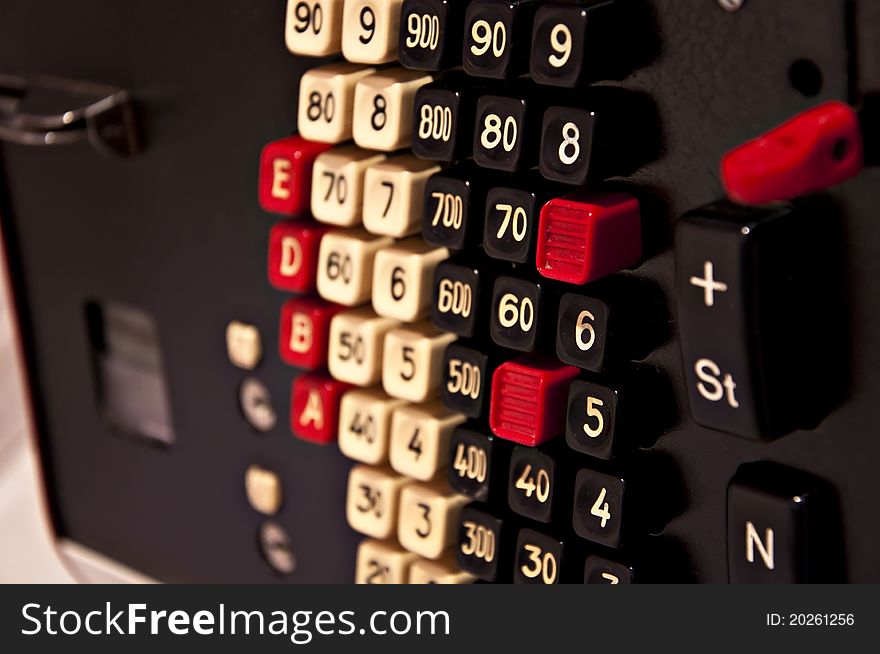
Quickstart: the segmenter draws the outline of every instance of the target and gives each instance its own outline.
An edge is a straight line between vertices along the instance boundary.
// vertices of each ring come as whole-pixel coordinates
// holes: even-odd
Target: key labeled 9
[[[564,87],[574,87],[581,81],[584,64],[584,47],[588,18],[588,10],[580,6],[563,6],[556,5],[541,7],[537,12],[533,26],[530,65],[530,72],[534,81],[540,84]]]
[[[397,58],[397,53],[400,13],[403,0],[345,0],[343,16],[342,51],[345,58],[349,61],[357,63],[388,63]]]

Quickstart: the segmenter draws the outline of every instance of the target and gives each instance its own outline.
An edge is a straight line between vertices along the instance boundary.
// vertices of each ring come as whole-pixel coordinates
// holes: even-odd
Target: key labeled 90
[[[288,0],[285,27],[285,40],[287,48],[294,54],[308,56],[326,56],[337,53],[341,50],[343,0]]]
[[[476,0],[468,5],[465,17],[464,42],[462,52],[462,61],[465,72],[469,75],[497,79],[506,79],[514,77],[526,71],[529,42],[529,28],[536,4],[533,0]]]

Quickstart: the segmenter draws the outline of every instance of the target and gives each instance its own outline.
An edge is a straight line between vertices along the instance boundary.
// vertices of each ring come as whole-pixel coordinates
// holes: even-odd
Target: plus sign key
[[[815,420],[812,395],[805,382],[816,373],[803,319],[804,307],[809,305],[809,294],[815,291],[816,262],[822,261],[812,212],[808,204],[786,204],[749,208],[723,201],[689,212],[678,225],[676,240],[678,307],[684,366],[693,418],[703,426],[755,440],[769,439],[806,426]]]

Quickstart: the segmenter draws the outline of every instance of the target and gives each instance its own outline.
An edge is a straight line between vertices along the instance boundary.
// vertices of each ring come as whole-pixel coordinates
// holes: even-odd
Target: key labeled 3
[[[398,539],[403,547],[428,559],[438,559],[455,543],[461,510],[468,501],[468,499],[452,491],[444,481],[427,484],[411,484],[403,488],[400,495],[400,518],[398,528]]]

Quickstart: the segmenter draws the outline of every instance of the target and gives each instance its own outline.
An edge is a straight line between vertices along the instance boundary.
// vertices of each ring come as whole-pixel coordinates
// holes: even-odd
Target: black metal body
[[[99,82],[132,91],[144,130],[144,151],[127,159],[102,158],[86,144],[47,148],[2,144],[2,222],[25,344],[51,507],[57,532],[159,579],[171,581],[350,582],[357,536],[344,524],[345,460],[335,447],[316,447],[293,438],[287,425],[290,384],[295,374],[275,354],[282,296],[266,282],[267,236],[275,218],[261,212],[256,200],[258,155],[263,144],[294,131],[299,75],[317,62],[291,56],[283,44],[284,1],[253,2],[98,0],[23,2],[1,0],[0,5],[0,71],[31,71]],[[828,194],[839,207],[844,252],[844,315],[828,315],[819,296],[803,310],[802,328],[816,337],[803,358],[822,358],[826,323],[846,324],[849,379],[844,401],[811,432],[796,432],[769,443],[753,442],[699,427],[690,420],[676,331],[671,228],[682,213],[722,197],[717,165],[724,151],[826,98],[860,101],[860,94],[880,90],[880,11],[872,0],[753,0],[739,13],[724,12],[714,0],[650,0],[661,48],[655,60],[620,83],[650,96],[658,110],[662,155],[623,182],[643,200],[648,258],[634,273],[658,287],[671,322],[670,337],[645,360],[663,371],[673,386],[678,422],[653,448],[678,470],[686,504],[663,532],[686,556],[681,579],[727,582],[726,503],[728,482],[742,462],[769,459],[829,481],[838,496],[848,581],[880,581],[880,525],[877,521],[880,405],[880,169],[871,168]],[[85,307],[90,300],[123,302],[144,309],[156,319],[177,441],[167,449],[110,434],[96,411]],[[255,375],[269,387],[280,415],[275,430],[259,435],[243,421],[236,397],[245,373],[228,364],[223,331],[233,318],[256,324],[263,332],[266,357]],[[254,462],[280,473],[287,500],[277,520],[290,534],[299,565],[291,577],[279,577],[264,563],[256,543],[261,518],[246,504],[243,471]],[[821,90],[811,98],[793,87],[789,67],[804,58],[821,70]],[[815,393],[824,393],[822,378],[815,379]]]

